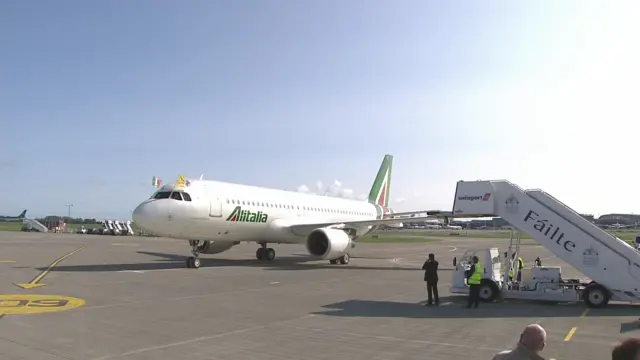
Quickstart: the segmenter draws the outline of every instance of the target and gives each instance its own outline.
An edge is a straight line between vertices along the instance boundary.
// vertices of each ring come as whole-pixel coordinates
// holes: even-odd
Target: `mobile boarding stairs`
[[[510,245],[506,261],[507,267],[502,269],[501,254],[497,248],[467,252],[454,268],[451,293],[468,293],[464,273],[468,269],[471,258],[475,253],[482,265],[483,276],[480,292],[482,301],[492,301],[499,298],[508,298],[565,302],[584,301],[588,307],[604,307],[611,301],[639,302],[640,298],[640,253],[624,241],[601,229],[555,198],[540,190],[525,190],[505,180],[490,181],[458,181],[451,218],[500,216],[518,230],[527,234],[559,258],[587,276],[590,280],[562,279],[560,267],[535,266],[529,269],[523,269],[521,281],[517,281],[514,270],[514,281],[509,280],[507,273],[518,264],[511,259],[512,246]],[[519,240],[516,253],[519,249]]]

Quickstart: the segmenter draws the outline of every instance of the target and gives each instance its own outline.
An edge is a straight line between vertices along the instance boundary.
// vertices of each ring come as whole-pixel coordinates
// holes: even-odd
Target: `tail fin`
[[[21,214],[17,216],[19,217],[17,218],[24,218],[26,215],[27,210],[25,210],[27,209],[23,210]]]
[[[380,167],[369,194],[368,199],[368,203],[379,205],[384,207],[388,207],[389,201],[389,195],[391,180],[393,156],[386,154]]]

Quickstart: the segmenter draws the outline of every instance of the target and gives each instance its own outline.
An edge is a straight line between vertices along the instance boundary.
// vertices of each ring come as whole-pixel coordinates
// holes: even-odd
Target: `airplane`
[[[187,180],[181,174],[175,184],[167,184],[161,187],[148,199],[137,206],[132,213],[133,222],[147,233],[165,237],[188,240],[191,247],[191,256],[186,259],[187,268],[200,268],[199,254],[217,254],[228,250],[241,242],[255,242],[260,245],[256,252],[256,259],[270,261],[275,258],[275,250],[268,247],[268,243],[304,244],[311,257],[327,260],[332,264],[349,264],[349,252],[357,239],[376,230],[380,225],[398,223],[398,219],[393,218],[394,211],[388,207],[390,190],[393,156],[385,154],[368,196],[368,201],[355,200],[207,180]],[[412,220],[426,220],[425,217]]]
[[[27,210],[25,209],[17,216],[0,216],[0,220],[5,222],[20,221],[24,219],[25,219]]]

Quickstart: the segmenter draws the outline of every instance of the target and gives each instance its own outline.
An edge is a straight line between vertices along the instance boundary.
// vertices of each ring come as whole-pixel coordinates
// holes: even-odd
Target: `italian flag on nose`
[[[161,186],[162,180],[154,176],[153,175],[152,182],[152,186],[157,187]]]

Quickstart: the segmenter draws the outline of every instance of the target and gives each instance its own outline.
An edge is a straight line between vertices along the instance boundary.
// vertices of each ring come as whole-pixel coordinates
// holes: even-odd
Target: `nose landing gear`
[[[199,247],[201,243],[200,240],[189,240],[189,244],[190,244],[192,248],[191,252],[192,256],[186,259],[186,264],[187,268],[195,268],[195,269],[199,268],[201,264],[200,261],[199,256],[200,252],[199,251]]]

